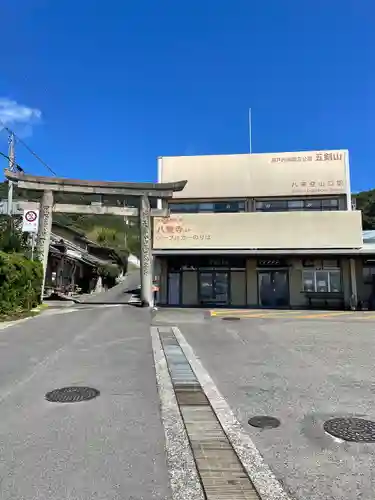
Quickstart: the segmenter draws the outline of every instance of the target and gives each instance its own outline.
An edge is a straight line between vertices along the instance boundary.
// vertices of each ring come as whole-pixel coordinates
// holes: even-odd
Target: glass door
[[[214,272],[201,272],[199,276],[199,299],[202,304],[212,304],[214,300],[215,295],[214,290]]]
[[[205,271],[199,273],[199,300],[204,305],[227,305],[229,302],[229,273],[221,271]]]
[[[181,305],[180,304],[180,284],[181,282],[180,273],[175,272],[177,273],[169,273],[168,278],[168,305],[175,306]]]
[[[270,271],[258,271],[259,281],[259,295],[260,305],[264,307],[276,308],[281,307],[285,307],[289,305],[288,271],[279,271],[274,270]]]
[[[227,305],[229,302],[229,272],[215,272],[214,280],[215,300],[215,304],[222,305]]]

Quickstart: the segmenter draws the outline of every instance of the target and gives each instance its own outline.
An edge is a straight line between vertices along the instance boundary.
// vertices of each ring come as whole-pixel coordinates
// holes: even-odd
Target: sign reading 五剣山
[[[296,156],[278,157],[272,157],[270,161],[272,163],[278,163],[301,162],[324,161],[341,161],[343,158],[343,154],[340,152],[317,152],[313,154],[315,155],[309,154]]]

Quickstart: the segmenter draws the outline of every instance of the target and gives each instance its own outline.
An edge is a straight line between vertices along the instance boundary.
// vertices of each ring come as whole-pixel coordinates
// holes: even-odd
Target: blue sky
[[[352,188],[357,190],[375,187],[374,162],[375,126],[375,5],[373,0],[180,0],[78,0],[3,0],[1,10],[3,20],[0,83],[0,113],[41,157],[55,169],[59,176],[128,181],[156,179],[156,157],[162,155],[248,153],[248,107],[253,107],[253,152],[264,152],[348,148],[351,154]],[[44,168],[18,145],[17,158],[27,171],[37,174],[47,173]],[[0,135],[0,151],[7,151],[6,136],[3,131]]]

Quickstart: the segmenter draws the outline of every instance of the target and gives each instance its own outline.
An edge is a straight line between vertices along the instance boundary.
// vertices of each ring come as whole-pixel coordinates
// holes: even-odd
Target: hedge
[[[42,266],[39,261],[31,261],[23,255],[18,253],[8,253],[0,252],[0,315],[9,315],[22,312],[27,311],[36,306],[40,301],[41,290],[43,274]]]

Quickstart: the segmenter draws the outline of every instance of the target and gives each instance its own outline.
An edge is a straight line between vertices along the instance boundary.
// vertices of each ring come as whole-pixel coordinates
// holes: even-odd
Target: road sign
[[[39,221],[39,210],[29,210],[25,209],[23,213],[23,218],[22,231],[25,232],[33,233],[37,233],[38,229]]]

